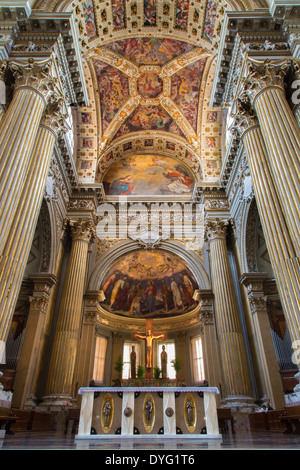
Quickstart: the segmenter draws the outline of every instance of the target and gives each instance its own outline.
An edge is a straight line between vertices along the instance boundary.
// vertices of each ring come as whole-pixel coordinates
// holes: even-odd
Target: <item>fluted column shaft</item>
[[[210,251],[212,283],[215,303],[215,315],[218,341],[223,372],[224,385],[224,389],[226,400],[230,400],[234,397],[251,397],[251,388],[244,341],[241,326],[237,302],[231,270],[227,251],[226,240],[226,231],[227,221],[218,220],[216,221],[208,221],[206,228],[206,236],[209,243]]]
[[[51,66],[49,61],[41,61],[40,65],[33,61],[23,64],[12,64],[11,68],[14,73],[16,81],[14,95],[12,100],[0,124],[0,231],[1,235],[0,244],[0,257],[6,241],[9,237],[9,230],[14,220],[15,215],[18,209],[18,204],[23,196],[23,189],[28,177],[28,172],[30,171],[32,150],[34,148],[43,112],[52,93],[54,80],[49,75]]]
[[[77,358],[79,334],[81,322],[83,300],[87,262],[89,244],[93,236],[93,229],[91,223],[79,220],[81,221],[71,222],[72,238],[72,243],[64,285],[59,309],[58,318],[51,358],[46,389],[46,395],[50,395],[72,397],[74,390],[75,367]]]
[[[28,171],[26,184],[23,188],[20,196],[19,201],[15,200],[15,216],[11,218],[10,226],[6,234],[6,242],[3,247],[0,265],[0,357],[2,357],[11,322],[27,262],[29,256],[41,206],[54,145],[55,141],[55,137],[51,129],[41,126],[38,133],[32,153],[30,158],[31,162]]]
[[[270,165],[279,199],[298,259],[300,254],[300,175],[300,129],[295,117],[287,101],[284,89],[284,76],[287,69],[287,64],[273,64],[267,60],[260,66],[252,67],[252,72],[248,79],[248,92],[257,115],[268,156]]]
[[[260,128],[257,126],[252,126],[244,133],[242,137],[248,157],[249,166],[257,205],[269,255],[272,266],[277,283],[277,285],[292,341],[299,339],[300,329],[300,272],[299,259],[296,255],[294,248],[276,189],[273,175],[268,160],[268,156]]]

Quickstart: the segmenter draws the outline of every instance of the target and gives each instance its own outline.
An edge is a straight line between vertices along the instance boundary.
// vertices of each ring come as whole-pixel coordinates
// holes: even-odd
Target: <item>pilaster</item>
[[[100,304],[99,303],[103,298],[100,291],[87,291],[84,296],[84,308],[82,329],[78,370],[78,387],[84,386],[88,386],[93,378],[93,371],[95,355],[95,346],[96,334],[97,316],[99,313]]]
[[[26,330],[25,337],[23,342],[17,369],[14,385],[15,390],[13,396],[12,406],[22,409],[26,406],[26,399],[35,405],[35,399],[37,372],[39,369],[39,364],[41,357],[38,353],[41,349],[45,323],[52,286],[56,284],[57,280],[54,275],[41,273],[31,277],[34,282],[34,289],[33,294],[30,298],[30,308],[26,326]],[[28,402],[27,407],[31,407]]]
[[[219,387],[219,384],[222,383],[222,378],[220,377],[220,373],[218,351],[217,340],[215,328],[214,313],[214,307],[213,303],[214,297],[212,290],[202,290],[204,289],[198,291],[200,308],[199,319],[202,326],[203,336],[203,350],[205,374],[205,378],[210,386],[215,386]]]
[[[247,288],[248,295],[256,339],[256,344],[260,359],[260,371],[265,395],[261,398],[265,401],[270,401],[274,409],[280,409],[284,407],[285,403],[281,378],[279,373],[279,369],[271,334],[267,306],[267,296],[264,295],[263,282],[267,278],[267,274],[263,273],[246,273],[242,276],[241,281]]]

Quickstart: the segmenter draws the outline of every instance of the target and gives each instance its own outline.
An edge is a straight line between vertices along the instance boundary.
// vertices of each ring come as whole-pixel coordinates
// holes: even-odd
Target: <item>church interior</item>
[[[0,448],[9,447],[10,439],[59,432],[73,442],[82,435],[103,442],[128,436],[157,442],[170,434],[194,443],[216,435],[219,442],[243,435],[275,436],[279,443],[288,438],[300,449],[300,267],[299,263],[300,195],[300,3],[296,0],[38,0],[0,1],[0,244]]]

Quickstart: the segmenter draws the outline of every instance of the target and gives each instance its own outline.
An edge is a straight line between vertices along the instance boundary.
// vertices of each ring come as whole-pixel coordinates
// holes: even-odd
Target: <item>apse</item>
[[[158,318],[176,316],[189,312],[197,306],[197,302],[192,298],[198,286],[194,276],[183,259],[171,252],[161,249],[146,250],[142,249],[137,249],[118,258],[110,268],[104,277],[101,288],[105,297],[101,304],[103,308],[109,312],[122,316],[138,318]]]

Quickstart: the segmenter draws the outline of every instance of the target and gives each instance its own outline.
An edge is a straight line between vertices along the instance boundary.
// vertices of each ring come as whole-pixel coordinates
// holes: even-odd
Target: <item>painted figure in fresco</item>
[[[112,290],[110,301],[110,307],[111,309],[115,307],[115,305],[117,302],[117,297],[120,289],[123,287],[125,281],[122,277],[118,279],[114,285],[114,286]]]
[[[171,290],[173,294],[173,300],[175,309],[176,308],[184,308],[183,302],[182,299],[182,295],[179,287],[177,283],[174,278],[172,278],[171,283]]]
[[[96,29],[95,22],[94,9],[92,0],[88,0],[83,3],[83,11],[86,27],[86,31],[89,38],[96,36]]]
[[[144,0],[144,25],[147,26],[155,26],[156,24],[156,0]]]
[[[146,300],[148,312],[152,312],[155,310],[156,294],[157,293],[156,288],[153,282],[154,281],[148,281],[148,283],[147,287],[145,291]]]
[[[125,11],[124,0],[112,0],[112,7],[113,19],[114,27],[115,29],[119,29],[125,27]]]
[[[167,352],[165,350],[165,345],[162,346],[161,359],[162,377],[163,378],[167,378]]]
[[[133,344],[132,349],[130,356],[131,372],[131,379],[135,379],[136,377],[136,356],[135,347]]]
[[[196,303],[194,299],[193,298],[194,290],[192,282],[186,274],[181,274],[181,286],[184,294],[186,298],[189,305],[190,306],[195,304]]]
[[[168,168],[165,169],[165,174],[167,178],[171,180],[171,181],[168,185],[168,187],[172,192],[176,194],[188,193],[192,192],[190,188],[194,181],[193,179],[182,173],[174,169]]]
[[[128,176],[114,180],[110,189],[110,193],[112,194],[119,195],[127,195],[131,193],[133,189],[134,186],[131,179],[130,175],[128,175]]]

